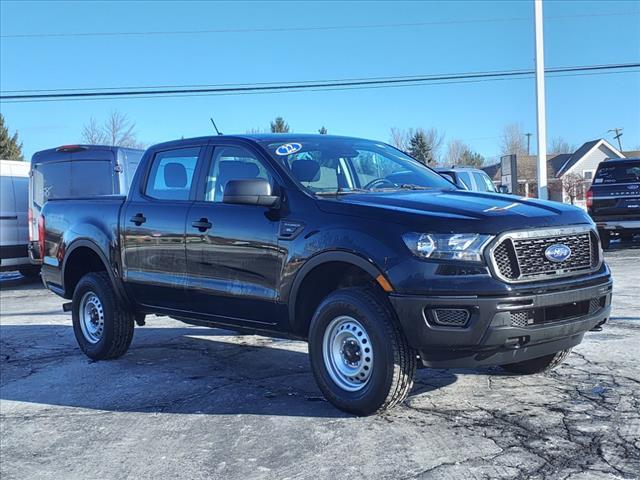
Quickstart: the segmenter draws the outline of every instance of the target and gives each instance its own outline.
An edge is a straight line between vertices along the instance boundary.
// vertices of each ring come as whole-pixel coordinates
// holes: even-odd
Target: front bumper
[[[411,346],[419,351],[423,364],[435,368],[451,368],[509,364],[543,356],[572,347],[580,343],[585,333],[608,319],[611,307],[612,280],[608,278],[603,282],[592,286],[538,294],[498,297],[460,296],[442,296],[390,295],[390,300]],[[436,325],[430,313],[436,308],[469,310],[469,317],[465,326],[460,327]],[[542,321],[522,327],[514,324],[514,313],[532,312]],[[582,311],[582,305],[598,298],[601,302],[596,310]],[[551,318],[551,312],[555,318],[545,321],[545,315]]]
[[[617,230],[636,231],[640,231],[640,220],[626,219],[610,219],[606,220],[596,220],[595,222],[598,229],[605,230]]]

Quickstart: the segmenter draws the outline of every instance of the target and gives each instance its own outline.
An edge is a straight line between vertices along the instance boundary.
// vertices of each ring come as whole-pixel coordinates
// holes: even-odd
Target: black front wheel
[[[312,320],[309,335],[309,353],[314,376],[326,399],[341,410],[358,415],[367,415],[388,409],[404,401],[412,387],[417,361],[417,353],[410,347],[387,302],[381,295],[371,289],[363,288],[343,288],[328,295],[317,309]]]
[[[128,349],[132,341],[134,328],[134,314],[119,302],[109,277],[106,272],[93,272],[83,276],[76,287],[73,297],[72,316],[74,333],[79,346],[86,355],[95,360],[100,360],[116,358],[122,356]]]

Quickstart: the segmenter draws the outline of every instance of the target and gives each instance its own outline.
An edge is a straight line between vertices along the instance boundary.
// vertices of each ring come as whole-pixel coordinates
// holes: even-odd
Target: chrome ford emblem
[[[546,248],[544,254],[547,259],[553,262],[562,262],[566,260],[570,257],[572,252],[570,248],[566,245],[562,244],[555,244]]]

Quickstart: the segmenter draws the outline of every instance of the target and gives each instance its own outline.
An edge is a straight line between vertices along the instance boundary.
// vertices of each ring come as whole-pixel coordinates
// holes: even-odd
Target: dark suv
[[[589,330],[599,327],[609,317],[612,281],[601,252],[597,232],[586,212],[571,206],[498,194],[464,191],[393,147],[380,142],[335,136],[282,134],[207,137],[174,141],[151,147],[143,157],[127,196],[48,200],[39,223],[44,283],[53,291],[73,301],[65,306],[72,310],[75,336],[82,350],[93,359],[109,359],[125,354],[131,342],[135,322],[143,326],[146,314],[164,314],[188,323],[308,340],[312,371],[324,396],[338,408],[361,415],[379,411],[401,402],[411,389],[417,362],[438,368],[500,365],[511,372],[523,374],[540,372],[558,365]]]
[[[631,240],[635,234],[640,234],[640,158],[632,158],[628,159],[611,159],[600,163],[594,176],[593,182],[586,196],[587,210],[597,226],[603,246],[607,248],[612,237],[619,236],[624,240]]]

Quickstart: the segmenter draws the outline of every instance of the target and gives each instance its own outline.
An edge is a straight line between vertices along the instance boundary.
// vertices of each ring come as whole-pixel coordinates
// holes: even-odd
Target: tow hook
[[[518,337],[511,337],[507,339],[504,345],[506,348],[513,349],[518,349],[522,347],[524,345],[529,342],[529,336],[520,336]]]
[[[603,330],[602,325],[604,325],[607,321],[609,319],[605,319],[599,323],[590,330],[592,332],[599,332]]]

